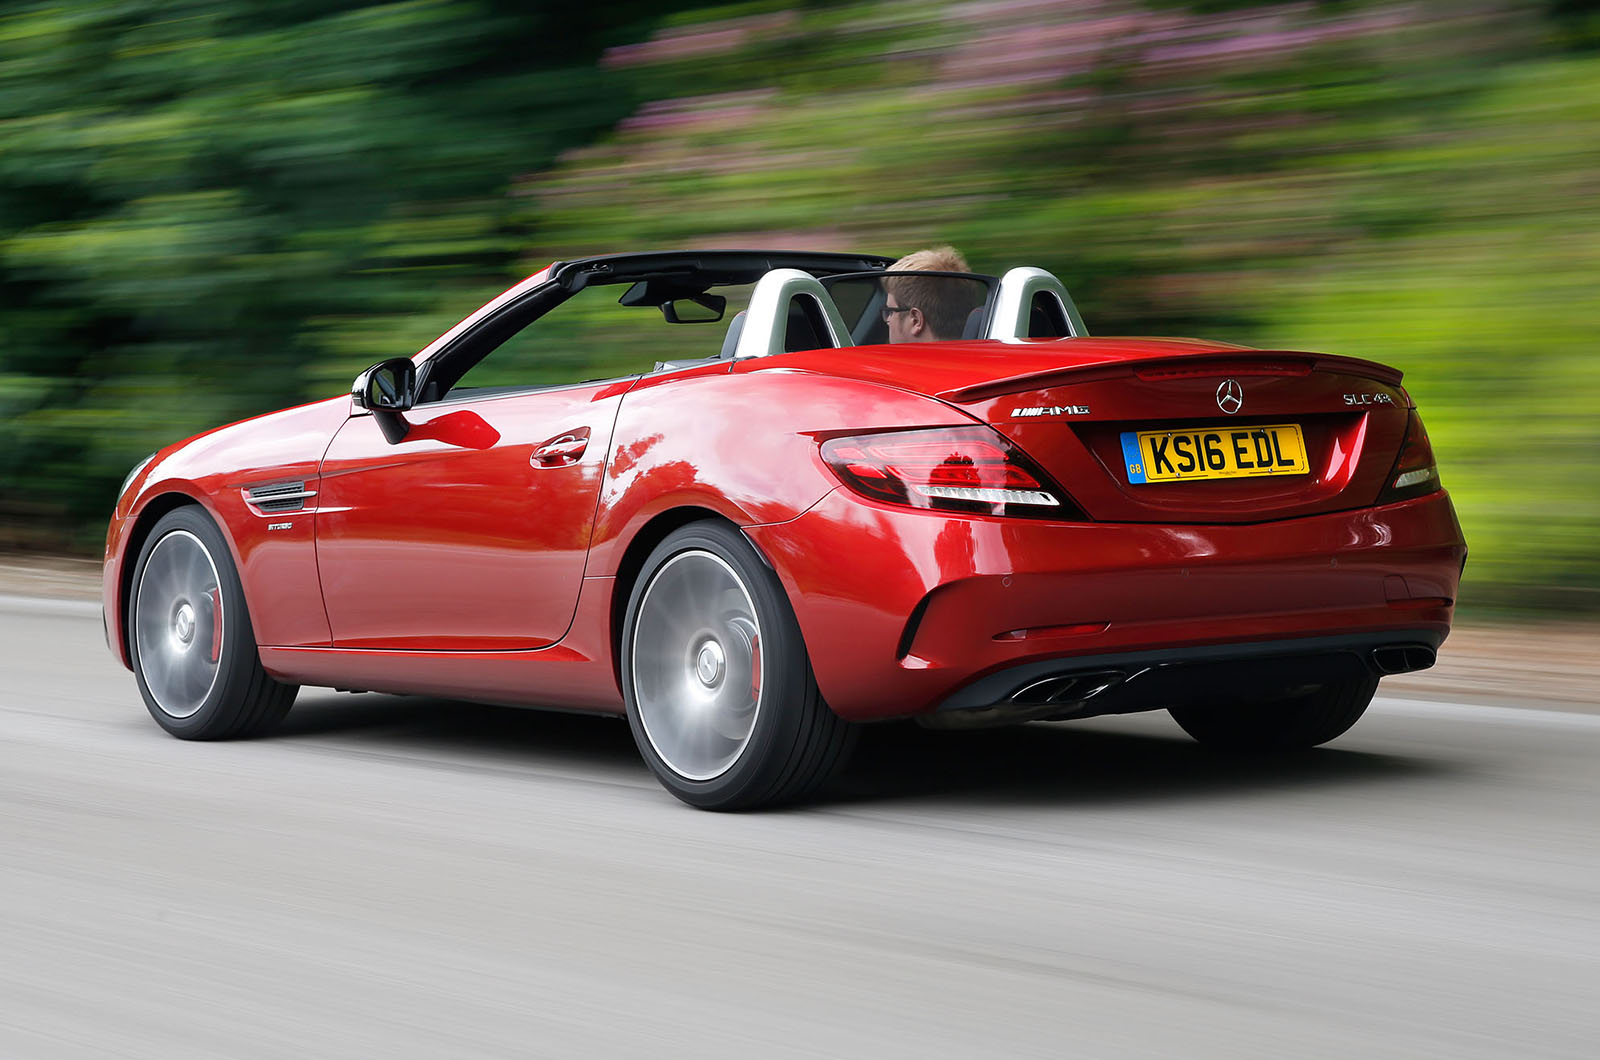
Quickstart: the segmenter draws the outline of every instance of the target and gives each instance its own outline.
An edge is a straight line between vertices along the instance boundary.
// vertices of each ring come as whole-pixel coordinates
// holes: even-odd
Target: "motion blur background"
[[[1467,614],[1600,612],[1600,0],[1432,0],[1302,3],[1063,0],[828,2],[529,4],[516,0],[60,1],[0,4],[0,550],[96,553],[119,481],[149,451],[224,421],[340,392],[366,364],[414,351],[512,281],[564,256],[679,246],[787,247],[900,253],[934,241],[956,243],[980,272],[1036,263],[1063,277],[1094,334],[1180,334],[1377,358],[1406,370],[1474,550],[1461,600]]]

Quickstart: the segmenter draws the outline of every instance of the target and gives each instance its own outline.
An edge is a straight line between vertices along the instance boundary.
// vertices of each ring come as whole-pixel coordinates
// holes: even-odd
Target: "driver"
[[[888,341],[892,343],[941,341],[961,338],[969,312],[976,306],[967,295],[968,282],[943,277],[887,276],[884,281],[886,301],[881,313],[888,327]],[[971,272],[968,263],[958,251],[947,245],[913,252],[896,261],[887,271]]]

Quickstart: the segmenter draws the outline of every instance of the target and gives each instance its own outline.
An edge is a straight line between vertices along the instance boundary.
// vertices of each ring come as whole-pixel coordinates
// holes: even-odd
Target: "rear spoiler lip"
[[[1173,367],[1197,368],[1208,360],[1224,361],[1232,365],[1251,360],[1296,361],[1306,364],[1308,372],[1318,371],[1358,376],[1398,387],[1403,379],[1403,371],[1379,363],[1358,358],[1285,350],[1239,350],[1235,349],[1155,358],[1106,361],[1058,367],[970,385],[942,392],[937,395],[941,400],[959,404],[970,403],[1056,384],[1084,383],[1127,375],[1137,370]],[[1242,375],[1248,373],[1231,367],[1226,370]]]

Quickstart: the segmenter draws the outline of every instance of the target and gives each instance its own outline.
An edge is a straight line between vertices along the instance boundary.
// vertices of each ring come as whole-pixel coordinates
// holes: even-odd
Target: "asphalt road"
[[[1358,727],[1331,747],[1267,765],[1212,757],[1159,715],[961,735],[878,729],[826,800],[802,810],[735,817],[690,811],[656,788],[618,721],[423,701],[305,691],[281,734],[255,742],[188,745],[165,736],[146,715],[131,677],[108,658],[96,617],[79,605],[0,602],[0,1057],[1076,1057],[1595,1057],[1600,1043],[1600,715],[1380,699]]]

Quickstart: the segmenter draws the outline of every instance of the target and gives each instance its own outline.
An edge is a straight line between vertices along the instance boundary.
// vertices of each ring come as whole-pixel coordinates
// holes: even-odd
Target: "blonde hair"
[[[970,273],[971,269],[966,260],[953,246],[945,245],[916,251],[901,258],[890,266],[888,271],[933,271]]]
[[[938,338],[959,338],[964,330],[967,315],[974,306],[960,296],[968,281],[957,281],[944,277],[888,276],[884,281],[886,291],[895,296],[899,304],[919,308],[931,332]],[[901,258],[891,265],[887,271],[922,271],[970,273],[971,269],[964,257],[953,246],[945,245],[916,251]]]

